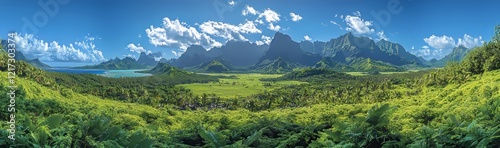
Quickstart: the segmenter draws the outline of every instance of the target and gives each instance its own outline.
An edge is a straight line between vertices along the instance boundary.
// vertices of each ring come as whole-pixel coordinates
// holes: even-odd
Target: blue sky
[[[267,1],[231,0],[70,0],[1,0],[0,5],[0,12],[2,19],[0,26],[0,37],[7,38],[8,31],[15,31],[21,34],[18,38],[19,48],[30,58],[38,58],[50,64],[68,62],[84,64],[97,63],[112,58],[129,56],[138,57],[140,51],[162,52],[166,59],[179,56],[189,45],[196,44],[209,48],[223,44],[229,40],[246,40],[260,44],[267,44],[277,30],[290,35],[297,42],[307,39],[325,41],[335,38],[350,31],[359,36],[368,36],[375,40],[383,38],[403,45],[408,51],[426,58],[441,58],[451,51],[453,47],[460,45],[471,47],[480,45],[485,41],[491,40],[494,26],[500,23],[500,18],[493,13],[500,2],[481,0],[458,1],[446,0],[437,1],[427,0],[335,0],[309,1],[301,0],[281,1],[273,0]],[[44,3],[49,5],[45,8]]]

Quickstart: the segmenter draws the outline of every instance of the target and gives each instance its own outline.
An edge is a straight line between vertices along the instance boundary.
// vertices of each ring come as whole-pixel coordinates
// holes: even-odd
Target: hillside
[[[253,69],[256,71],[264,73],[283,73],[291,71],[295,68],[297,68],[301,66],[299,64],[284,60],[286,59],[279,57],[277,59],[273,60],[265,60],[260,62],[259,65],[255,65],[252,69]]]
[[[114,79],[90,75],[73,75],[54,73],[46,73],[30,66],[23,61],[19,61],[19,77],[15,80],[19,86],[16,93],[16,143],[9,139],[9,124],[2,122],[0,146],[31,147],[41,146],[48,147],[136,147],[141,146],[160,147],[164,146],[183,147],[283,147],[287,146],[316,147],[455,147],[500,147],[500,129],[497,125],[500,121],[500,81],[499,48],[498,43],[490,43],[482,47],[472,50],[460,64],[449,65],[441,69],[412,73],[370,76],[352,76],[325,69],[304,69],[295,71],[284,76],[295,79],[310,80],[315,83],[303,83],[249,96],[223,99],[207,94],[196,96],[188,90],[170,85],[164,85],[179,78],[159,77]],[[6,58],[0,58],[0,92],[5,93],[9,92],[5,61]],[[177,73],[174,67],[164,64],[158,64],[156,70],[160,73],[164,72]],[[10,113],[4,109],[0,115],[8,118]],[[8,103],[3,102],[0,106],[7,109]],[[1,99],[7,100],[8,96],[2,94]]]
[[[408,52],[407,51],[403,46],[397,43],[393,43],[382,39],[381,40],[376,43],[376,44],[381,50],[386,52],[392,55],[396,55],[402,58],[406,61],[408,61],[415,64],[423,65],[423,64],[419,58],[412,54]]]
[[[353,59],[350,63],[349,66],[354,68],[355,70],[360,71],[380,71],[378,72],[385,71],[402,71],[403,69],[397,67],[390,64],[378,61],[373,60],[369,58],[355,58],[357,59]]]
[[[186,70],[182,70],[178,68],[177,68],[165,63],[158,63],[153,69],[144,71],[143,72],[149,73],[157,75],[169,76],[176,77],[176,76],[181,77],[192,75],[193,75],[193,73],[185,71]]]
[[[198,69],[207,72],[212,72],[216,73],[227,72],[233,69],[229,62],[227,62],[224,60],[220,58],[217,58],[207,63],[200,65]]]
[[[317,63],[313,66],[313,68],[328,69],[330,69],[340,71],[353,71],[356,70],[352,67],[343,63],[342,63],[332,60],[332,58],[324,57]]]
[[[446,65],[447,63],[452,62],[459,62],[466,57],[466,56],[471,50],[462,45],[459,46],[454,48],[453,49],[451,53],[447,55],[443,58],[439,60],[435,61],[432,62],[432,66],[436,66],[441,67]]]
[[[26,61],[28,62],[28,63],[35,67],[40,68],[48,68],[52,67],[42,62],[37,58],[35,59]]]

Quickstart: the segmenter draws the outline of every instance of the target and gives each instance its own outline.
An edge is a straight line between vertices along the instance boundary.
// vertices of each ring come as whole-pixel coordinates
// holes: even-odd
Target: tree
[[[500,41],[500,25],[497,25],[495,28],[495,36],[494,36],[492,41],[496,43],[499,43]]]

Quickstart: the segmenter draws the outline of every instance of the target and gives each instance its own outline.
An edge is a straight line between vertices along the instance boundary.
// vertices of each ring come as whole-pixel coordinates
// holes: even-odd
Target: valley
[[[228,78],[219,79],[219,82],[200,83],[184,84],[178,85],[186,88],[191,90],[196,95],[202,95],[207,92],[212,93],[219,97],[224,98],[232,98],[245,97],[268,91],[285,86],[296,85],[301,84],[306,82],[293,81],[289,81],[267,82],[259,80],[265,78],[276,78],[282,76],[279,74],[258,74],[254,73],[246,74],[215,74],[211,73],[205,75],[218,76],[227,76]]]
[[[2,3],[0,11],[9,15],[1,24],[0,37],[8,36],[0,41],[0,147],[21,148],[262,148],[500,148],[500,27],[497,16],[491,13],[500,3],[495,1],[397,1],[326,0],[306,1],[240,1],[226,0],[200,1],[194,0],[172,1],[48,1],[32,3],[19,0]]]

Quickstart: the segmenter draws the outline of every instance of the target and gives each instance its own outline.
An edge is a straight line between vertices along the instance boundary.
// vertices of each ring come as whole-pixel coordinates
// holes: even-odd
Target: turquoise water
[[[122,70],[113,70],[93,69],[81,69],[61,68],[48,68],[44,70],[59,72],[75,74],[94,74],[103,76],[108,77],[116,78],[123,77],[141,77],[150,76],[153,74],[145,73],[136,73],[136,71],[140,71],[147,70],[149,69],[142,69]]]
[[[147,69],[135,69],[131,70],[107,70],[103,73],[105,74],[98,74],[100,75],[108,77],[116,78],[123,77],[141,77],[150,76],[153,74],[145,73],[136,73],[136,71],[140,71],[149,70]]]

